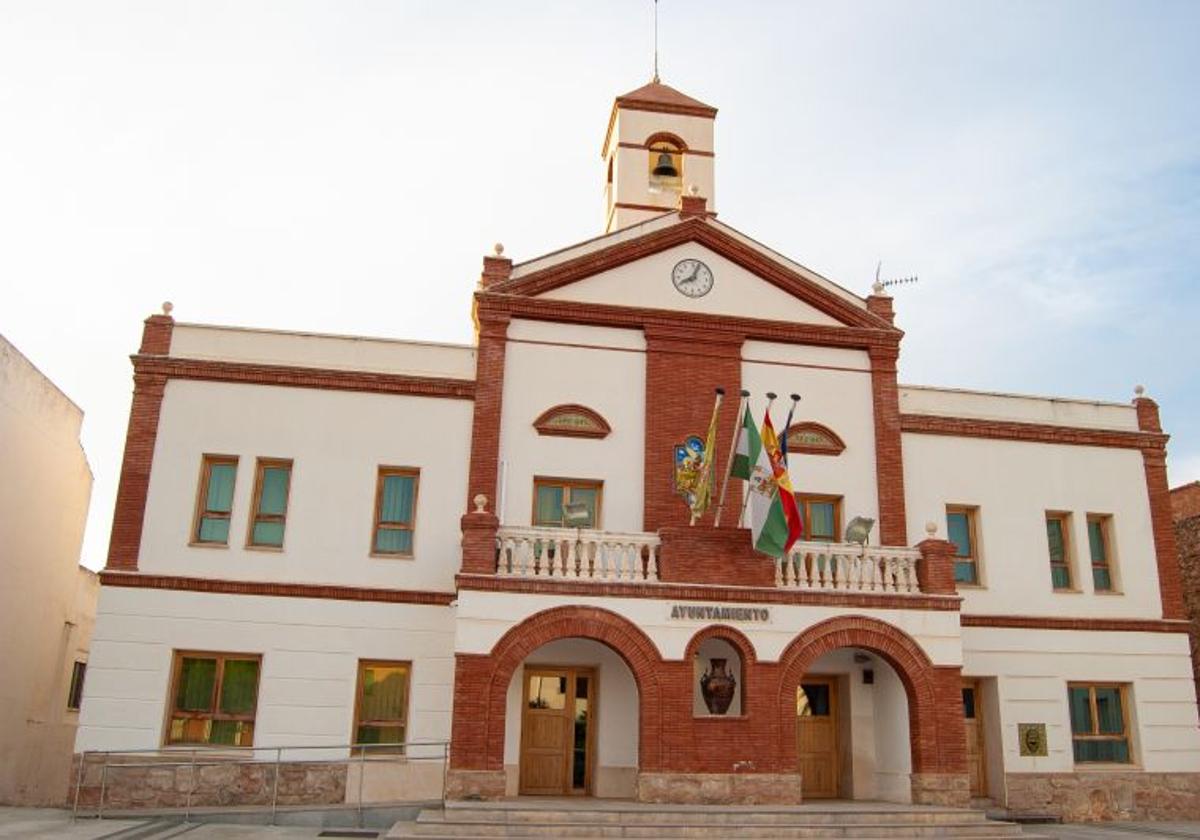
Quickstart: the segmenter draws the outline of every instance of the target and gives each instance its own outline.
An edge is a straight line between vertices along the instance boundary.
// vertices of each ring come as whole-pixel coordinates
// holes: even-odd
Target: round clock
[[[702,297],[712,289],[714,282],[714,277],[710,268],[700,260],[690,258],[679,261],[672,271],[671,279],[676,289],[684,295],[695,298]]]

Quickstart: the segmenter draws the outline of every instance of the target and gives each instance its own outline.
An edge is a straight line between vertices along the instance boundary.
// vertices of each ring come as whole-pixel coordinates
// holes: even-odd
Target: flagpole
[[[792,405],[786,418],[783,430],[783,437],[781,453],[785,467],[789,467],[788,447],[787,443],[788,439],[788,434],[797,404],[801,399],[800,395],[794,393],[790,395],[792,401]]]
[[[711,474],[711,469],[714,458],[712,453],[706,451],[702,474],[699,479],[697,486],[707,493],[711,491],[705,486]],[[722,403],[725,391],[724,388],[719,387],[715,389],[715,399],[712,418],[709,425],[714,425],[714,421]],[[700,515],[693,508],[689,525],[694,526]]]
[[[748,492],[744,496],[738,520],[738,525],[740,528],[750,496]],[[769,415],[770,410],[773,403],[777,396],[774,392],[767,392],[768,402],[765,413],[765,415]]]
[[[735,424],[727,461],[727,468],[720,494],[714,520],[714,528],[719,526],[722,513],[725,502],[728,483],[730,478],[737,445],[740,435],[745,407],[750,394],[748,390],[742,389],[740,393],[740,399],[735,418]]]

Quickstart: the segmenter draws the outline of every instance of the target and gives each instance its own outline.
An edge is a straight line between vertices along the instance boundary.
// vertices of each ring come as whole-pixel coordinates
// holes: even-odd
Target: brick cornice
[[[900,414],[901,432],[1030,442],[1150,450],[1163,450],[1169,436],[1160,433],[1137,431],[1109,430],[1033,423],[935,415]]]
[[[873,327],[843,327],[638,307],[519,296],[489,291],[475,293],[480,316],[496,317],[501,314],[524,319],[632,329],[661,328],[706,333],[710,342],[722,335],[745,339],[867,350],[875,346],[897,346],[901,334]]]
[[[604,583],[562,580],[501,577],[490,574],[459,574],[456,579],[459,590],[601,597],[768,604],[946,611],[957,611],[962,600],[957,596],[940,596],[803,591],[768,588],[683,584]]]
[[[105,570],[100,573],[100,583],[105,586],[139,588],[224,594],[325,599],[442,606],[449,606],[457,598],[456,593],[318,584],[263,582],[119,572]]]
[[[458,399],[473,399],[475,395],[475,382],[471,380],[358,371],[195,359],[140,354],[132,356],[136,375],[154,375],[166,378],[248,384]]]
[[[599,249],[496,285],[492,289],[509,295],[536,296],[579,280],[658,253],[681,244],[695,241],[848,326],[876,329],[897,335],[901,333],[885,319],[866,309],[857,307],[769,257],[749,245],[708,223],[702,215],[683,219],[680,223]]]
[[[1188,633],[1189,622],[1178,620],[1096,618],[1078,618],[1008,615],[985,615],[963,614],[960,618],[961,627],[1052,630],[1069,630],[1121,632]]]

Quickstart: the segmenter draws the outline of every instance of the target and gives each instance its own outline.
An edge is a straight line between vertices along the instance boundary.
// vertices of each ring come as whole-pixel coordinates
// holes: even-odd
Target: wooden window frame
[[[181,747],[212,749],[253,750],[253,739],[257,736],[257,711],[262,679],[262,655],[253,653],[186,650],[175,650],[168,689],[169,693],[162,742],[165,747]],[[251,745],[247,746],[190,741],[171,741],[171,722],[176,717],[214,721],[234,721],[253,724],[255,728]],[[211,699],[210,713],[201,713],[176,709],[179,683],[182,672],[182,662],[184,658],[214,659],[218,662]],[[250,716],[220,713],[219,706],[226,661],[255,661],[258,665],[254,710]]]
[[[949,516],[953,513],[960,513],[966,516],[971,551],[968,557],[960,557],[956,552],[952,556],[954,564],[969,562],[974,566],[974,580],[970,582],[954,580],[956,588],[984,588],[979,536],[978,517],[979,507],[975,505],[957,504],[947,504],[945,508],[947,531],[947,537],[949,541]]]
[[[72,673],[68,691],[66,708],[70,711],[78,712],[81,708],[82,696],[86,674],[87,660],[73,660]]]
[[[395,725],[395,720],[363,721],[362,714],[364,672],[366,668],[379,667],[388,667],[392,668],[403,666],[407,669],[407,688],[403,723],[404,741],[400,744],[366,745],[368,754],[388,753],[392,755],[405,754],[405,745],[409,740],[409,713],[412,702],[413,666],[411,660],[390,660],[360,659],[357,666],[356,689],[352,727],[350,735],[350,743],[354,746],[362,746],[357,742],[359,726],[365,725]]]
[[[233,491],[235,499],[240,457],[236,455],[228,455],[209,453],[203,453],[201,461],[200,472],[192,527],[190,533],[189,545],[194,547],[217,548],[229,548],[228,535],[224,542],[200,540],[200,529],[203,518],[223,518],[230,521],[232,528],[232,517],[235,506],[231,500],[229,512],[211,512],[207,510],[206,505],[211,475],[211,467],[215,465],[230,465],[234,467],[234,484]]]
[[[1073,763],[1077,765],[1094,766],[1112,766],[1127,767],[1136,765],[1130,721],[1129,683],[1111,682],[1086,682],[1072,681],[1067,683],[1068,691],[1068,726],[1071,736]],[[1118,690],[1121,706],[1123,732],[1119,735],[1100,734],[1095,692],[1096,688],[1109,688]],[[1112,761],[1080,761],[1074,758],[1074,744],[1076,740],[1096,741],[1100,740],[1125,741],[1129,760],[1124,762]],[[1093,733],[1084,735],[1077,735],[1070,720],[1070,692],[1072,688],[1088,688],[1090,714]]]
[[[832,503],[834,508],[833,535],[827,542],[836,543],[842,542],[842,511],[843,497],[839,495],[795,492],[794,495],[802,520],[805,524],[806,530],[811,520],[809,506],[813,503]],[[826,542],[823,538],[815,540],[807,530],[801,537],[802,541]]]
[[[381,465],[377,469],[377,478],[374,503],[373,523],[370,535],[369,556],[378,558],[405,559],[415,557],[415,530],[418,507],[420,484],[420,468],[403,466]],[[409,524],[381,522],[383,494],[385,478],[391,476],[410,476],[414,482],[411,518]],[[409,531],[412,535],[410,551],[382,551],[377,548],[377,535],[381,528],[388,530]]]
[[[1049,542],[1047,542],[1048,558],[1051,574],[1052,591],[1059,593],[1076,593],[1080,591],[1077,576],[1075,572],[1074,551],[1074,542],[1072,536],[1072,527],[1073,521],[1072,514],[1068,511],[1045,511],[1045,521],[1058,520],[1060,524],[1063,539],[1064,559],[1063,564],[1067,571],[1068,583],[1067,587],[1058,587],[1053,585],[1053,570],[1056,565],[1049,553]]]
[[[590,530],[601,530],[601,526],[603,510],[603,492],[604,484],[603,480],[583,479],[552,476],[534,476],[531,504],[531,527],[562,528],[567,528],[571,526],[559,525],[545,525],[537,524],[537,503],[539,486],[561,486],[564,490],[564,504],[570,503],[570,492],[571,488],[592,489],[596,491],[596,498],[595,519]]]
[[[245,547],[249,550],[283,552],[283,541],[278,545],[254,543],[254,528],[259,522],[278,523],[282,525],[284,530],[284,539],[286,539],[286,521],[290,503],[290,489],[293,467],[293,459],[260,457],[256,461],[254,488],[251,498],[251,506],[246,535]],[[261,496],[265,469],[286,467],[288,472],[285,493],[284,513],[280,515],[261,513]]]
[[[1105,562],[1103,566],[1108,572],[1110,586],[1106,589],[1096,589],[1095,584],[1095,569],[1099,566],[1092,560],[1089,527],[1089,549],[1088,553],[1089,567],[1092,571],[1092,579],[1093,591],[1098,594],[1106,595],[1113,594],[1122,594],[1117,573],[1113,549],[1112,530],[1112,514],[1088,513],[1085,519],[1089,526],[1093,522],[1098,522],[1104,550]]]

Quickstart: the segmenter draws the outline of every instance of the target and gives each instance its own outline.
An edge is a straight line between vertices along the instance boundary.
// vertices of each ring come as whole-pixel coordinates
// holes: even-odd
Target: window
[[[281,548],[283,544],[286,514],[289,496],[292,465],[290,460],[258,458],[257,462],[251,522],[247,545],[253,547]]]
[[[796,493],[796,499],[803,525],[802,539],[808,541],[822,541],[837,542],[841,531],[841,497],[803,494]]]
[[[419,480],[419,470],[411,468],[391,467],[380,467],[377,481],[374,524],[372,542],[372,554],[391,556],[412,556],[416,500]]]
[[[204,744],[246,747],[252,746],[261,659],[258,655],[178,652],[175,658],[171,696],[172,702],[167,737],[167,744]]]
[[[74,662],[67,703],[68,710],[79,710],[81,706],[81,702],[86,670],[86,662],[78,661]]]
[[[193,544],[227,545],[238,460],[236,456],[203,455],[193,539]]]
[[[1073,590],[1070,550],[1070,517],[1068,513],[1046,513],[1046,525],[1052,586],[1056,590]]]
[[[1098,592],[1110,592],[1114,590],[1109,543],[1110,517],[1101,515],[1089,514],[1087,520],[1090,556],[1091,560],[1094,590]]]
[[[1119,684],[1073,684],[1068,685],[1068,696],[1075,763],[1100,762],[1129,763],[1131,759],[1127,712],[1127,686]]]
[[[575,527],[596,528],[600,520],[602,488],[602,482],[585,480],[536,477],[534,481],[534,507],[532,515],[532,525],[539,527]],[[586,511],[586,520],[566,522],[563,506],[568,504],[583,505]]]
[[[407,729],[407,715],[411,665],[405,662],[360,661],[359,667],[354,738],[355,744],[402,744],[406,741]]]
[[[947,506],[947,530],[948,538],[955,546],[954,580],[958,583],[974,585],[979,583],[977,530],[976,521],[977,508],[962,506]]]

